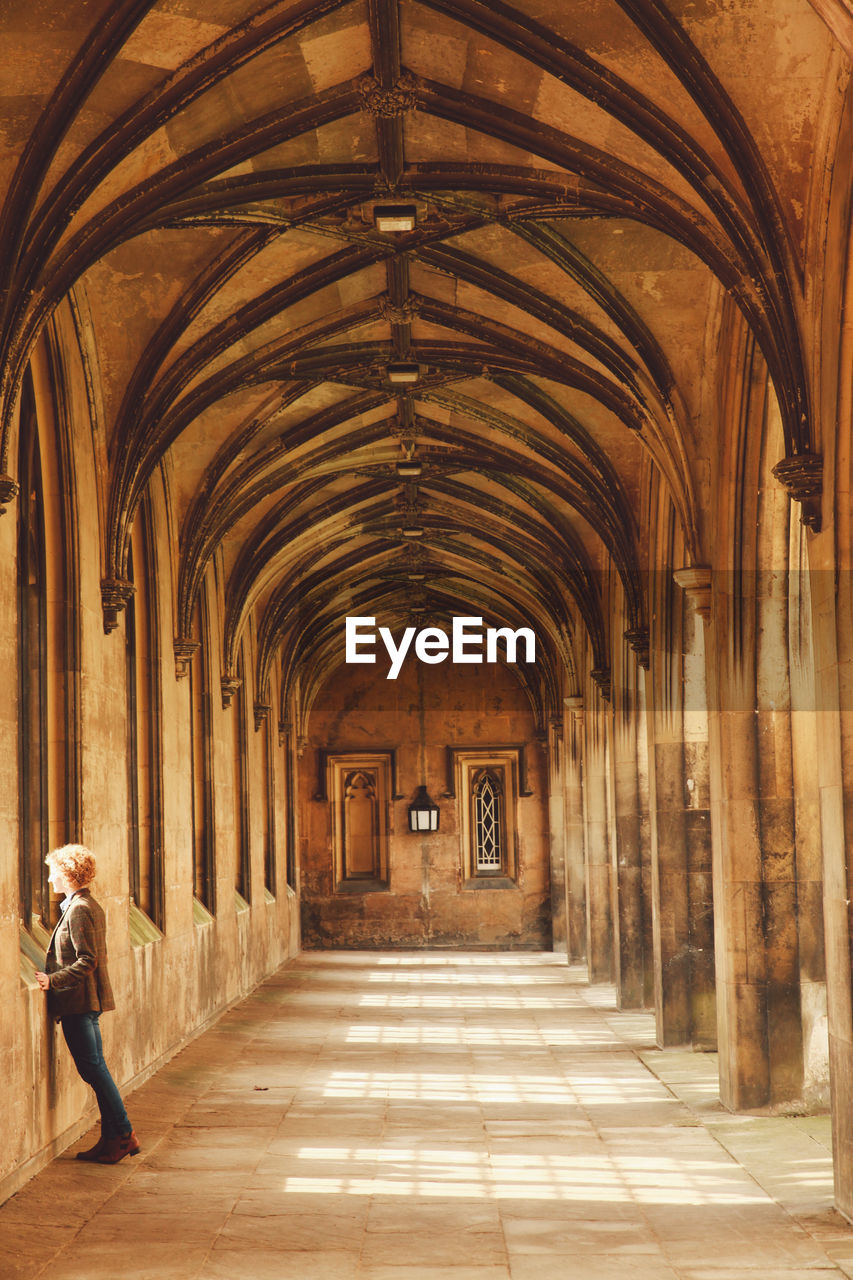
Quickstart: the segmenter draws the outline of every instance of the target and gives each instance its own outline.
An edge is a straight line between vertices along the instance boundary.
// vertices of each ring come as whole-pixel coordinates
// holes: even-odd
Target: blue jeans
[[[99,1022],[100,1011],[67,1015],[61,1018],[61,1025],[66,1042],[80,1077],[94,1089],[100,1113],[103,1135],[109,1138],[129,1134],[132,1128],[118,1090],[104,1060]]]

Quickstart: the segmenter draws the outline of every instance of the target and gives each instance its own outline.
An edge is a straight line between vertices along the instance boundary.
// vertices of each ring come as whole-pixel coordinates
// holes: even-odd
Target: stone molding
[[[224,710],[230,707],[232,700],[234,696],[242,686],[242,679],[232,676],[221,676],[221,685],[222,705]]]
[[[254,722],[255,732],[259,731],[262,725],[269,715],[271,708],[271,704],[256,701],[253,708],[254,714]]]
[[[636,654],[639,665],[644,669],[648,670],[650,661],[650,641],[648,627],[639,627],[624,631],[624,637],[630,647]]]
[[[381,317],[393,324],[408,324],[419,314],[421,307],[421,299],[417,294],[411,293],[399,304],[395,304],[387,293],[379,298],[379,309]]]
[[[359,80],[358,89],[364,109],[376,117],[384,119],[394,119],[417,107],[418,103],[418,83],[416,77],[410,72],[404,72],[391,88],[385,88],[374,75],[365,75]]]
[[[118,578],[106,578],[101,580],[101,594],[103,613],[103,625],[105,634],[109,634],[118,627],[118,614],[123,611],[135,592],[135,587],[129,580]]]
[[[192,658],[200,647],[200,642],[188,638],[176,637],[173,642],[173,649],[175,661],[175,669],[176,679],[182,679],[188,675]]]
[[[821,527],[821,505],[823,458],[818,454],[803,453],[784,458],[772,468],[772,473],[785,490],[789,498],[802,504],[801,521],[808,528],[817,533]]]
[[[602,697],[609,702],[611,697],[612,682],[611,679],[611,672],[608,667],[593,669],[590,673],[591,678],[598,687]]]
[[[697,614],[706,623],[710,622],[711,600],[711,570],[709,566],[692,566],[673,571],[673,578],[676,584],[683,590],[694,607]]]
[[[0,515],[5,514],[7,505],[17,497],[19,490],[19,484],[14,478],[3,473],[0,477]]]

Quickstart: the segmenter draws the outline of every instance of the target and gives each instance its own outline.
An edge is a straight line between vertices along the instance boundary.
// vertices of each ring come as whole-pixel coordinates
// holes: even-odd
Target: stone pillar
[[[643,988],[643,1008],[655,1008],[654,928],[652,894],[651,801],[646,702],[646,671],[638,671],[637,695],[638,699],[637,741],[638,802],[640,826],[640,852],[642,896],[643,964],[644,973]]]
[[[614,940],[613,931],[610,848],[608,824],[607,711],[603,699],[595,693],[598,705],[585,716],[585,732],[584,755],[586,770],[584,790],[584,814],[587,898],[587,961],[590,982],[610,982],[614,976],[613,953]]]
[[[827,1020],[827,995],[823,908],[823,879],[820,801],[819,738],[821,719],[817,713],[810,579],[806,538],[803,525],[792,525],[792,585],[788,611],[791,663],[791,725],[796,823],[796,886],[799,930],[800,993],[803,1045],[803,1096],[808,1106],[826,1107],[830,1099]]]
[[[644,969],[641,850],[637,753],[637,729],[636,706],[629,687],[614,690],[615,709],[612,718],[612,748],[610,761],[611,813],[611,850],[615,976],[618,1008],[643,1008],[644,988]]]
[[[565,771],[564,756],[563,721],[552,720],[550,727],[548,760],[549,794],[549,833],[552,945],[554,951],[568,955],[567,916],[567,888],[563,777]]]
[[[743,585],[739,576],[726,574],[714,596],[715,654],[708,666],[711,700],[710,734],[718,1027],[721,1100],[732,1109],[745,1109],[799,1098],[802,1086],[802,1036],[799,1001],[799,971],[789,707],[787,703],[787,650],[779,647],[774,611],[778,616],[777,579],[770,573]]]
[[[657,1042],[662,1048],[683,1043],[712,1048],[716,1040],[707,728],[704,670],[704,621],[709,613],[710,569],[677,570],[673,576],[688,598],[683,608],[681,593],[672,594],[664,583],[666,606],[672,613],[671,652],[656,650],[647,682],[649,692],[648,733],[652,859],[652,890],[654,906],[655,998]],[[680,679],[671,679],[673,666]]]
[[[688,603],[683,622],[683,758],[687,892],[687,940],[689,959],[689,1015],[691,1044],[712,1051],[717,1045],[714,938],[713,871],[710,804],[710,771],[706,677],[705,634],[706,621],[688,591]]]
[[[853,947],[851,943],[851,906],[853,883],[848,852],[853,845],[853,580],[849,567],[836,575],[832,534],[828,531],[812,541],[809,550],[815,653],[819,790],[823,858],[824,906],[833,1160],[836,1208],[853,1222],[853,965]]]
[[[691,1043],[689,950],[687,946],[689,899],[686,871],[686,831],[684,797],[683,752],[679,723],[657,702],[661,692],[655,689],[649,699],[648,734],[653,916],[654,974],[654,998],[657,1043],[661,1048]],[[655,654],[653,671],[647,676],[647,683],[652,684],[656,677],[658,662]]]
[[[566,714],[564,736],[564,806],[566,865],[566,910],[569,958],[571,962],[583,962],[587,959],[585,822],[584,818],[583,773],[584,717],[583,699],[578,696],[565,699]]]

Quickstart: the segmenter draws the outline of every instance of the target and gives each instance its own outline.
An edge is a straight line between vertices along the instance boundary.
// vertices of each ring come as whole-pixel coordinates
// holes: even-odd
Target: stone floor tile
[[[77,1243],[53,1260],[49,1269],[49,1280],[147,1280],[196,1280],[208,1252],[207,1246],[190,1245],[177,1248],[174,1242],[163,1242],[149,1239],[143,1245],[106,1247],[102,1242],[85,1246]]]
[[[841,1273],[836,1269],[816,1268],[788,1268],[778,1269],[774,1267],[767,1268],[764,1264],[752,1265],[748,1263],[741,1266],[703,1266],[699,1268],[678,1269],[679,1280],[840,1280]]]
[[[485,1266],[472,1266],[464,1264],[445,1267],[430,1265],[428,1269],[418,1264],[410,1266],[403,1260],[392,1265],[364,1266],[359,1270],[359,1280],[510,1280],[510,1272],[508,1266],[499,1265]]]
[[[230,1250],[213,1251],[196,1274],[196,1280],[362,1280],[357,1255],[347,1252],[328,1250],[282,1252],[278,1250],[256,1248],[251,1251],[251,1271],[247,1271],[245,1259],[241,1264],[241,1271],[235,1272],[235,1256]]]
[[[260,1216],[232,1215],[216,1236],[214,1250],[235,1250],[249,1257],[255,1249],[295,1250],[306,1251],[331,1250],[359,1254],[364,1234],[364,1223],[360,1217],[330,1213],[274,1214]]]
[[[367,1217],[367,1230],[372,1232],[395,1233],[407,1235],[411,1232],[425,1231],[479,1233],[500,1230],[502,1215],[496,1203],[485,1201],[474,1202],[462,1200],[457,1205],[444,1200],[434,1203],[417,1200],[375,1196],[371,1200]]]
[[[672,1269],[664,1260],[634,1255],[629,1258],[621,1257],[605,1257],[586,1254],[582,1255],[549,1255],[513,1254],[510,1259],[510,1280],[684,1280],[683,1272]]]
[[[406,1268],[421,1267],[453,1267],[458,1264],[486,1266],[505,1265],[508,1257],[501,1232],[472,1232],[452,1230],[442,1232],[415,1230],[401,1239],[398,1233],[378,1232],[368,1233],[360,1256],[365,1267],[391,1266],[405,1259]]]
[[[570,1222],[546,1219],[504,1218],[504,1232],[510,1256],[520,1253],[572,1255],[583,1253],[607,1254],[615,1259],[624,1256],[644,1255],[661,1256],[658,1244],[645,1224],[637,1221],[589,1220],[577,1219]]]

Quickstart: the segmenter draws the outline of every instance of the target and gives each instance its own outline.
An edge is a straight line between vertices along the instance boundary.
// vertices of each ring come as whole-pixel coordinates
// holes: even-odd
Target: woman
[[[76,1154],[79,1159],[107,1164],[118,1163],[124,1156],[137,1154],[140,1148],[117,1088],[104,1060],[99,1023],[100,1013],[116,1008],[108,975],[104,912],[88,890],[96,870],[95,856],[82,845],[70,844],[52,851],[46,858],[54,891],[65,895],[61,904],[62,916],[52,934],[46,957],[45,971],[35,974],[40,988],[47,992],[47,1011],[58,1021],[80,1077],[94,1088],[101,1116],[101,1138],[93,1148]]]

